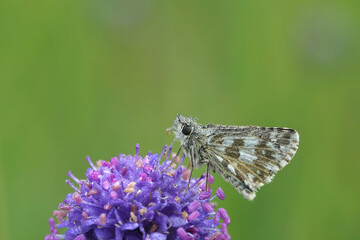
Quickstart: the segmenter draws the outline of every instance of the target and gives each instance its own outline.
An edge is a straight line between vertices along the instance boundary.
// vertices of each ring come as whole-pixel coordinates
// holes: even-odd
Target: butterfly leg
[[[193,171],[193,164],[191,164],[192,166],[191,165],[191,170],[189,178],[187,188],[186,186],[185,196],[189,188],[192,175]]]
[[[210,188],[210,183],[209,168],[210,168],[209,163],[207,163],[206,168],[206,178],[205,185],[206,183],[205,187],[206,187],[205,189],[207,190],[205,190],[207,193]]]
[[[194,160],[194,153],[193,149],[191,149],[190,154],[190,163],[188,164],[191,164],[191,170],[189,178],[187,187],[185,192],[185,196],[189,188],[191,179],[192,177],[192,175],[194,167],[193,158]]]
[[[176,158],[179,154],[182,148],[182,144],[174,157],[169,165],[162,171],[160,172],[162,173],[166,172],[169,167],[174,163]]]

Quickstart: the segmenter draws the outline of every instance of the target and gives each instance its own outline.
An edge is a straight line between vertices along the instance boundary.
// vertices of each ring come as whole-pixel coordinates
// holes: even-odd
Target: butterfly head
[[[193,133],[196,124],[194,119],[187,117],[185,117],[179,114],[178,113],[173,123],[173,125],[171,128],[167,129],[167,133],[168,132],[172,130],[174,132],[175,136],[175,138],[180,140],[182,141]]]

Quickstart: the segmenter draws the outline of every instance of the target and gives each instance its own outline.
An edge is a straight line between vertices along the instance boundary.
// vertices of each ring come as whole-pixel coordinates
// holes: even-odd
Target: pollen
[[[78,192],[74,192],[72,196],[72,198],[77,204],[81,204],[82,203],[82,199],[80,194]]]
[[[188,213],[185,211],[182,212],[182,216],[185,220],[188,216]]]
[[[157,230],[158,226],[155,221],[154,223],[151,227],[149,233],[151,233]]]
[[[143,163],[142,160],[138,159],[140,160],[137,160],[135,165],[136,165],[137,168],[142,168],[143,167]]]
[[[126,187],[124,190],[125,193],[131,193],[135,192],[135,190],[136,182],[130,182]]]
[[[168,176],[174,177],[175,176],[175,172],[172,170],[171,170],[165,174],[169,175]]]
[[[120,182],[118,181],[114,182],[112,185],[112,189],[116,191],[120,189],[121,187]]]
[[[99,169],[102,165],[102,162],[103,161],[99,160],[97,162],[96,160],[96,165]]]
[[[109,210],[113,207],[108,203],[106,204],[105,204],[103,208],[105,209],[103,210]]]
[[[138,217],[136,216],[134,212],[130,212],[130,220],[134,221],[132,222],[137,222],[138,221]]]
[[[139,212],[141,216],[147,213],[147,208],[143,208],[139,209]]]
[[[92,189],[88,192],[88,195],[96,195],[100,192],[98,190]]]
[[[101,225],[105,225],[106,223],[106,213],[101,213],[103,214],[100,214],[99,218],[99,222]]]

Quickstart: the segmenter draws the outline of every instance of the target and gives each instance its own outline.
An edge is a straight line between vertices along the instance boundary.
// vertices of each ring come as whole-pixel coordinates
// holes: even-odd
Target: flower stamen
[[[182,218],[186,219],[189,215],[188,214],[186,211],[183,211],[182,214]]]
[[[104,226],[106,223],[106,213],[102,213],[101,215],[100,213],[99,220],[100,225]]]
[[[134,212],[130,212],[130,222],[132,219],[133,222],[137,222],[138,221],[138,217],[136,216]]]
[[[125,193],[131,193],[135,192],[135,190],[136,182],[130,182],[126,187],[124,190]]]

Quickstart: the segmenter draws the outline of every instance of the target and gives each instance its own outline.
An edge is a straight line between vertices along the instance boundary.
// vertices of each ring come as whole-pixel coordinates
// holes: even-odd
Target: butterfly
[[[224,180],[228,182],[241,194],[248,200],[254,200],[256,193],[264,184],[270,183],[277,172],[289,163],[294,156],[298,148],[299,140],[299,135],[297,131],[289,128],[269,127],[247,126],[238,126],[209,124],[204,126],[196,122],[196,119],[178,114],[175,119],[171,128],[167,129],[168,132],[172,130],[175,136],[174,141],[180,141],[180,146],[178,154],[182,148],[185,154],[190,157],[191,172],[202,165],[206,164],[207,168],[206,173],[208,179],[210,169],[222,176]]]

